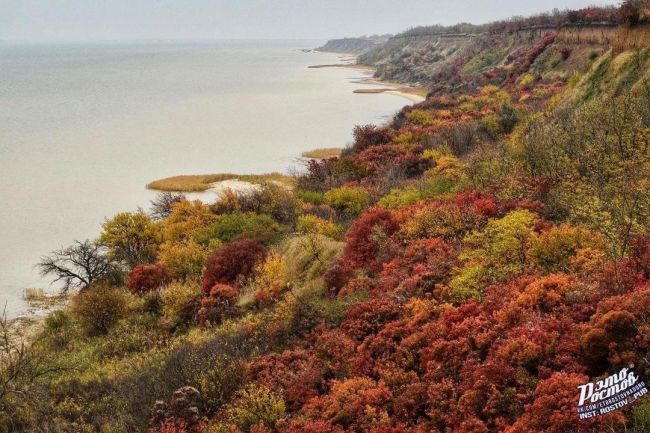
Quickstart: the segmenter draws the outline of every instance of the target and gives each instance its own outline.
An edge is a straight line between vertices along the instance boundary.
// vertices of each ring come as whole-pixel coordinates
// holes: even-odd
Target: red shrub
[[[565,433],[569,431],[578,431],[582,433],[600,433],[604,431],[616,431],[624,425],[624,416],[619,412],[587,420],[579,420],[575,409],[578,398],[578,386],[589,382],[589,378],[584,375],[557,373],[548,379],[541,381],[535,391],[534,401],[526,407],[523,414],[512,427],[506,430],[506,433]]]
[[[371,147],[386,144],[390,142],[392,138],[392,135],[390,130],[386,128],[379,128],[374,125],[367,125],[359,126],[355,126],[353,133],[354,137],[353,151],[358,152]]]
[[[331,393],[311,400],[305,406],[304,411],[308,417],[327,421],[349,428],[353,431],[367,431],[373,428],[379,427],[384,423],[387,416],[384,406],[388,404],[391,398],[391,393],[384,383],[379,383],[367,378],[353,378],[343,381],[334,381]]]
[[[169,403],[160,400],[155,403],[153,410],[153,414],[150,420],[150,433],[197,433],[202,430],[202,422],[198,408],[200,400],[200,392],[195,388],[190,386],[186,386],[175,391],[170,399]]]
[[[641,15],[639,7],[639,0],[625,0],[621,8],[621,18],[624,23],[633,26],[639,23]]]
[[[331,268],[326,271],[323,277],[328,290],[332,295],[336,295],[346,284],[352,277],[354,273],[353,269],[348,265],[340,261],[334,264]]]
[[[581,339],[585,357],[588,364],[595,374],[600,374],[608,370],[611,366],[619,367],[631,364],[645,365],[640,358],[650,350],[650,325],[646,320],[650,306],[650,285],[647,285],[632,293],[608,298],[600,302],[596,313],[593,317],[590,325],[585,329]]]
[[[398,319],[400,314],[401,308],[400,304],[395,300],[384,298],[379,299],[373,299],[369,301],[357,304],[348,309],[345,314],[345,319],[341,326],[344,332],[358,341],[361,341],[369,335],[374,334],[380,330],[385,324]]]
[[[388,144],[383,145],[378,145],[365,149],[350,157],[354,161],[357,166],[362,167],[367,176],[374,175],[379,175],[389,172],[394,174],[398,173],[410,178],[421,175],[425,171],[432,166],[432,161],[428,159],[423,159],[420,157],[422,150],[419,146],[410,147]]]
[[[399,226],[391,212],[380,208],[375,208],[367,211],[357,219],[346,234],[346,244],[343,255],[342,262],[356,268],[365,267],[374,272],[378,272],[381,270],[382,256],[379,251],[381,247],[380,242],[389,237],[398,230]]]
[[[286,351],[281,354],[272,354],[254,359],[247,367],[247,376],[283,396],[290,410],[298,410],[311,398],[317,396],[317,390],[323,387],[325,382],[319,361],[311,354],[303,350]]]
[[[345,377],[349,372],[349,363],[355,352],[356,344],[346,333],[339,329],[327,329],[323,327],[319,327],[312,336],[314,340],[313,345],[315,354],[323,365],[323,369],[326,373],[328,377]]]
[[[344,430],[341,426],[335,425],[328,421],[313,421],[295,420],[291,420],[287,426],[280,426],[280,431],[283,433],[344,433]]]
[[[390,262],[384,265],[381,275],[379,292],[399,289],[410,296],[433,292],[436,286],[447,282],[453,269],[458,263],[456,251],[441,238],[414,240]]]
[[[135,267],[129,272],[127,286],[132,293],[137,294],[142,294],[159,289],[161,287],[167,284],[171,281],[171,277],[163,264],[159,263],[153,264],[142,264]]]
[[[218,283],[238,286],[244,283],[245,279],[250,275],[256,264],[263,260],[266,255],[266,249],[260,242],[248,239],[244,239],[227,244],[217,251],[207,260],[203,276],[202,289],[206,294]]]
[[[237,301],[239,297],[239,292],[231,286],[223,284],[217,284],[211,288],[209,295],[201,300],[201,307],[198,313],[198,322],[205,324],[211,324],[218,323],[225,319],[234,315],[237,309]]]

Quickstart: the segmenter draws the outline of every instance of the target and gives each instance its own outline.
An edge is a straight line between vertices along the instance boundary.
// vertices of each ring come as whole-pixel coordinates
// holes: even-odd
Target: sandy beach
[[[365,79],[353,81],[353,83],[370,86],[380,86],[371,88],[362,88],[352,91],[357,94],[373,94],[388,93],[403,97],[414,103],[420,103],[426,99],[427,89],[424,87],[408,85],[380,80],[373,77],[376,68],[370,66],[357,64],[358,56],[352,54],[330,53],[337,54],[342,63],[334,64],[328,64],[312,65],[308,68],[347,68],[365,72],[372,75]]]

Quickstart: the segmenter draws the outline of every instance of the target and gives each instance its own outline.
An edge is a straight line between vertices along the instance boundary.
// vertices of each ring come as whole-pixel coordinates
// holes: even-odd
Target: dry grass
[[[324,159],[328,158],[337,157],[341,155],[343,148],[320,148],[309,151],[303,152],[301,155],[302,157],[314,159]]]
[[[641,26],[633,28],[629,28],[622,26],[618,29],[613,45],[615,53],[620,53],[627,50],[643,50],[650,46],[650,28],[646,26]]]
[[[288,280],[294,282],[307,282],[318,278],[330,267],[332,262],[343,252],[344,242],[339,242],[321,235],[301,235],[289,238],[285,240],[281,248],[282,256],[286,258]]]
[[[188,175],[174,176],[154,181],[146,185],[148,189],[163,191],[182,192],[198,192],[205,191],[211,188],[213,183],[229,180],[237,180],[257,184],[261,184],[269,182],[276,183],[289,187],[293,186],[294,180],[292,177],[279,173],[273,173],[258,175],[243,175],[227,173],[220,174]]]
[[[40,288],[28,288],[23,291],[23,298],[30,306],[37,307],[49,307],[57,305],[64,301],[68,296],[64,294],[51,294],[46,292]]]

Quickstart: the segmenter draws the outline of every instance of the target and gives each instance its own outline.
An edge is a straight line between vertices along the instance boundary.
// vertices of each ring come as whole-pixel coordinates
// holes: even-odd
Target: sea
[[[180,174],[289,172],[300,168],[300,153],[316,148],[344,146],[350,142],[354,125],[385,122],[410,101],[396,94],[356,94],[352,91],[365,85],[357,83],[369,73],[351,68],[307,68],[311,65],[342,63],[341,55],[309,51],[324,41],[255,41],[37,44],[0,41],[0,306],[10,319],[29,311],[23,295],[26,288],[56,289],[48,279],[40,276],[35,265],[43,255],[79,240],[96,239],[103,221],[118,212],[147,208],[155,193],[144,188],[147,183],[157,179]]]

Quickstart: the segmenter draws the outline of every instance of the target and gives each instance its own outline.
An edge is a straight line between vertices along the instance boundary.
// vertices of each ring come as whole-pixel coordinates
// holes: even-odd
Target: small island
[[[171,192],[200,192],[207,191],[214,187],[217,183],[228,181],[234,181],[245,182],[251,184],[256,184],[273,183],[287,187],[291,187],[295,180],[290,176],[276,172],[274,173],[262,174],[258,175],[254,174],[236,174],[228,173],[197,175],[180,175],[156,180],[146,185],[147,189]]]

